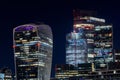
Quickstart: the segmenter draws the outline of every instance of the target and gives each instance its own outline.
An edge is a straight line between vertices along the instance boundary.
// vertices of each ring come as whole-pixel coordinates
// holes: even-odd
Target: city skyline
[[[66,37],[66,63],[64,64],[56,64],[55,72],[56,70],[55,77],[57,79],[68,79],[74,77],[75,79],[73,80],[76,80],[77,76],[79,79],[80,77],[86,80],[87,79],[94,79],[95,77],[98,78],[102,78],[102,76],[105,77],[106,80],[108,76],[104,75],[104,73],[102,73],[102,69],[103,70],[105,70],[107,75],[109,75],[110,64],[114,63],[115,60],[112,58],[114,58],[113,47],[113,41],[112,41],[114,37],[112,33],[113,33],[113,30],[112,25],[106,24],[106,20],[102,18],[92,17],[94,16],[87,11],[73,10],[74,11],[73,14],[74,15],[73,22],[73,31],[67,34]],[[101,71],[102,74],[97,76]],[[97,73],[95,74],[97,75],[92,75],[92,73]],[[108,73],[107,71],[108,69]],[[119,74],[118,72],[117,74]]]
[[[1,67],[6,66],[8,66],[14,70],[13,66],[14,66],[13,58],[12,37],[12,29],[16,26],[23,24],[34,22],[40,22],[40,21],[44,22],[52,27],[54,38],[54,46],[55,46],[53,54],[53,66],[52,70],[54,74],[54,65],[58,63],[59,64],[64,64],[65,62],[65,56],[62,55],[65,55],[65,46],[63,46],[65,43],[65,35],[70,32],[72,31],[72,23],[73,25],[72,19],[73,21],[72,13],[72,9],[74,8],[78,8],[82,10],[84,9],[87,10],[93,10],[97,11],[98,15],[98,17],[105,18],[108,23],[112,23],[113,25],[113,29],[114,33],[113,34],[115,37],[113,41],[114,41],[114,46],[112,47],[119,49],[120,42],[118,41],[120,40],[119,35],[120,35],[119,28],[119,22],[120,14],[119,16],[120,11],[118,8],[120,7],[117,4],[117,2],[100,1],[100,3],[96,1],[94,2],[90,1],[86,2],[82,1],[83,2],[78,1],[71,3],[73,2],[66,2],[65,4],[64,1],[58,5],[58,2],[55,6],[51,7],[52,3],[51,4],[45,3],[47,4],[46,8],[44,5],[46,4],[41,5],[37,5],[33,4],[33,6],[22,4],[24,5],[16,4],[11,4],[2,7],[1,17],[0,19],[1,23],[0,23],[2,28],[0,33],[2,37],[0,38],[1,42],[1,43],[0,47],[1,51],[0,65]],[[64,4],[65,5],[60,6],[63,2]],[[113,7],[114,2],[116,5],[114,6]],[[4,34],[5,37],[4,38],[2,34]],[[102,4],[104,5],[101,5]]]

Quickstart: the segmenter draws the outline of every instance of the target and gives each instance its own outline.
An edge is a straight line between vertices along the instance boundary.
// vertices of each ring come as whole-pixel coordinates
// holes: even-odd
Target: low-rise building
[[[11,69],[4,67],[6,68],[1,68],[0,71],[0,80],[13,80],[12,76],[12,72]]]

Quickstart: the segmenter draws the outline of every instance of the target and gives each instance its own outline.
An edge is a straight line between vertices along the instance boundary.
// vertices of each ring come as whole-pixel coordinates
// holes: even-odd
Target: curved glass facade
[[[53,45],[52,32],[49,26],[47,25],[42,25],[30,24],[27,24],[19,26],[15,28],[14,27],[13,34],[13,38],[14,46],[13,44],[14,52],[15,61],[15,65],[16,71],[15,69],[16,75],[16,79],[19,80],[50,80],[51,69],[52,57],[52,49]]]

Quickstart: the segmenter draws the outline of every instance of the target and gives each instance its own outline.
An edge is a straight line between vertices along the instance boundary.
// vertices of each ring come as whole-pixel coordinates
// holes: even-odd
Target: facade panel
[[[80,37],[84,36],[83,35],[79,33],[74,32],[67,35],[67,40],[66,55],[66,63],[69,64],[75,64],[73,65],[80,63],[85,63],[86,62],[86,58],[87,52],[86,53],[87,47],[86,39]]]

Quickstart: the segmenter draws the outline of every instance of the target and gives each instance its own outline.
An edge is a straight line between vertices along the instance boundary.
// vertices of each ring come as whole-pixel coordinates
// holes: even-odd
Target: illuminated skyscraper
[[[94,17],[92,17],[89,15],[85,16],[87,12],[81,12],[77,11],[79,12],[74,11],[74,17],[73,32],[67,34],[66,37],[66,64],[70,64],[75,65],[83,63],[93,63],[91,62],[100,63],[108,63],[113,61],[112,46],[113,45],[112,42],[112,25],[106,25],[105,23],[105,19],[98,18]]]
[[[24,24],[26,25],[21,25],[15,28],[14,27],[13,34],[13,38],[14,46],[13,44],[14,52],[15,65],[16,79],[19,80],[50,80],[51,69],[52,57],[52,50],[53,44],[51,28],[47,25],[41,24],[42,25],[30,24]]]

